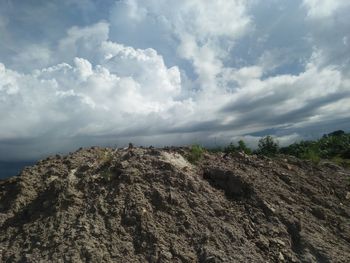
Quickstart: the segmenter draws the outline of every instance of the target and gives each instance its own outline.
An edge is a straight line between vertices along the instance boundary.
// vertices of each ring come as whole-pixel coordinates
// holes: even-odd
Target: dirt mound
[[[349,172],[329,163],[318,166],[289,157],[282,157],[272,160],[267,158],[240,154],[224,157],[219,154],[205,153],[199,164],[191,165],[186,158],[190,152],[184,148],[154,149],[135,148],[115,149],[95,148],[83,149],[64,157],[58,155],[39,162],[35,166],[26,169],[18,176],[0,182],[0,262],[225,262],[349,262],[350,254],[350,205]]]

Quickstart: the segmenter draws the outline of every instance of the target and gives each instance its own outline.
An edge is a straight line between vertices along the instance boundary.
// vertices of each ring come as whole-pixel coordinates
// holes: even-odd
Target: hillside
[[[195,165],[187,161],[190,151],[186,148],[147,149],[143,148],[117,149],[93,147],[79,150],[66,156],[56,156],[48,158],[25,170],[18,176],[0,181],[0,262],[220,262],[347,262],[350,257],[350,171],[328,162],[316,165],[309,161],[302,161],[294,157],[280,156],[273,159],[240,153],[225,156],[221,153],[205,153]]]

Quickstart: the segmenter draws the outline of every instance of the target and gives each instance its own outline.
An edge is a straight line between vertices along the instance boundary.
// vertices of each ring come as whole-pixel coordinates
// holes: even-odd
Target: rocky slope
[[[244,262],[350,262],[350,172],[329,163],[325,163],[317,166],[291,157],[279,157],[275,159],[239,154],[232,156],[205,153],[201,161],[192,166],[186,159],[190,151],[185,148],[151,149],[138,148],[126,149],[93,148],[83,149],[64,157],[58,155],[41,161],[34,166],[26,169],[18,176],[0,182],[0,262]]]

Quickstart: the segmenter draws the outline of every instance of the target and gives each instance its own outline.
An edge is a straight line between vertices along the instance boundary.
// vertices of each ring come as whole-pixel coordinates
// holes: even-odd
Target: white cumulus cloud
[[[312,18],[321,18],[328,17],[332,15],[338,10],[343,7],[350,6],[350,2],[347,0],[303,0],[303,5],[307,7],[308,11],[308,16]]]
[[[62,46],[68,46],[75,56],[77,50],[81,50],[79,45],[84,45],[86,54],[92,54],[96,62],[92,64],[88,59],[75,57],[72,64],[61,63],[54,66],[36,70],[29,74],[22,74],[6,68],[4,64],[0,64],[0,113],[0,123],[5,124],[1,126],[0,139],[30,138],[44,135],[48,133],[52,135],[63,136],[116,134],[124,132],[129,127],[138,127],[134,117],[141,119],[156,113],[158,118],[167,118],[168,112],[177,107],[187,107],[185,102],[179,101],[175,98],[181,93],[181,79],[178,67],[166,68],[163,59],[154,49],[138,50],[108,41],[105,35],[106,24],[98,24],[91,27],[70,30],[67,37],[61,42]],[[102,33],[97,31],[97,36],[93,36],[97,29],[102,29]],[[141,123],[139,128],[150,123]],[[91,44],[86,38],[94,39]]]
[[[158,1],[150,0],[142,1],[129,0],[125,1],[117,2],[115,9],[111,16],[112,23],[117,26],[121,23],[125,25],[126,21],[130,21],[125,26],[132,27],[143,24],[155,25],[149,31],[155,30],[158,33],[167,35],[166,39],[175,39],[177,43],[177,54],[182,58],[190,60],[198,76],[198,80],[202,89],[212,89],[217,87],[216,79],[216,75],[219,74],[223,66],[222,59],[227,55],[229,50],[234,46],[234,41],[241,37],[248,32],[251,21],[247,13],[247,7],[248,1],[236,0],[201,1],[202,0]]]

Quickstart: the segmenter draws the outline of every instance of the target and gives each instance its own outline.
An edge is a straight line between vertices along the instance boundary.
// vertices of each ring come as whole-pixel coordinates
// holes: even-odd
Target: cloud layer
[[[24,20],[41,29],[35,18],[23,11],[24,7],[17,7],[23,19],[12,20],[9,15],[0,12],[0,32],[4,38],[0,48],[0,159],[15,159],[34,158],[51,152],[71,150],[80,145],[103,144],[125,144],[129,139],[138,143],[159,145],[197,142],[211,144],[225,142],[243,137],[253,144],[262,134],[273,133],[286,142],[309,136],[315,136],[336,128],[349,129],[350,91],[350,65],[348,57],[350,32],[345,10],[350,11],[350,5],[345,1],[318,1],[308,0],[291,2],[226,0],[218,1],[181,0],[176,2],[147,0],[143,1],[132,0],[103,3],[86,0],[84,5],[71,1],[65,1],[61,5],[43,6],[42,11],[52,15],[50,24],[59,19],[58,10],[69,8],[78,14],[78,20],[68,17],[69,26],[50,33],[44,32],[39,42],[33,38],[19,37]],[[102,18],[98,22],[94,17]]]

